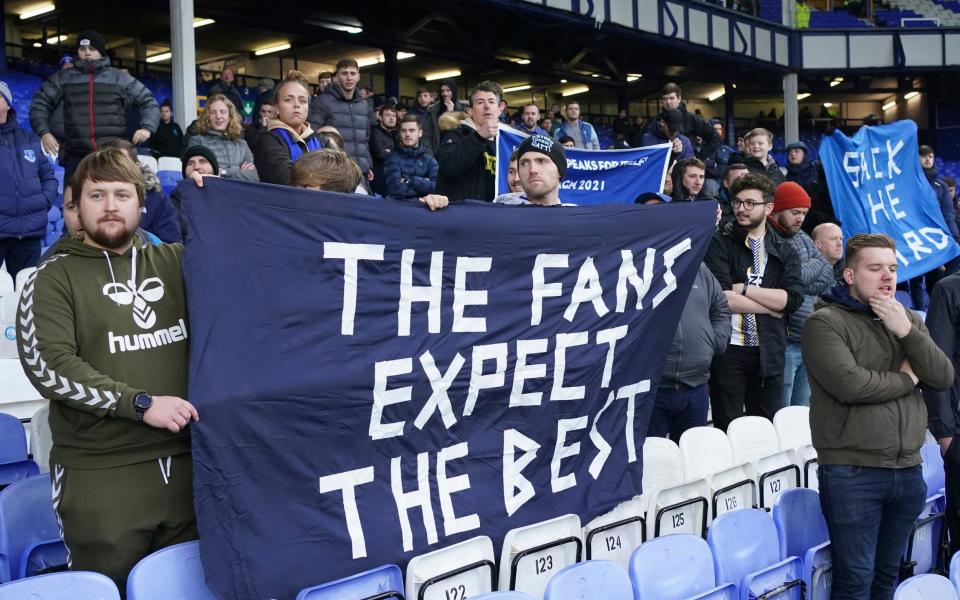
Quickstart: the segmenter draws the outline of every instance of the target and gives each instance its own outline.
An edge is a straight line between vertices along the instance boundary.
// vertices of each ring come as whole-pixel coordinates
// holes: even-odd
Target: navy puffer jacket
[[[407,199],[419,198],[435,191],[438,172],[438,163],[434,158],[427,154],[424,145],[419,145],[415,148],[411,148],[400,146],[387,156],[384,166],[384,175],[387,193],[388,197]]]
[[[10,110],[5,123],[0,124],[0,183],[0,235],[0,239],[41,237],[45,235],[48,221],[48,210],[56,198],[58,186],[51,163],[43,153],[38,135],[19,127],[14,111]]]

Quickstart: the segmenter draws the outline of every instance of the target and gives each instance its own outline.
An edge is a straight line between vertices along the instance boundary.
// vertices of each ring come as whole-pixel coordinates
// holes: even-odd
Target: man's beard
[[[549,188],[543,183],[539,183],[539,190],[529,189],[531,190],[525,190],[528,200],[533,201],[540,201],[545,200],[555,194],[559,185]]]
[[[766,216],[764,214],[759,217],[755,218],[748,216],[749,221],[745,224],[741,223],[738,218],[738,222],[743,227],[749,230],[755,229],[757,227],[766,220]]]
[[[88,228],[82,224],[85,234],[91,239],[99,245],[110,250],[121,248],[130,242],[134,237],[136,233],[136,227],[130,229],[124,221],[124,227],[120,231],[110,234],[106,233],[98,222],[94,228]]]
[[[796,234],[799,231],[800,227],[794,227],[792,223],[785,222],[778,219],[778,223],[780,226],[787,234],[792,235]]]

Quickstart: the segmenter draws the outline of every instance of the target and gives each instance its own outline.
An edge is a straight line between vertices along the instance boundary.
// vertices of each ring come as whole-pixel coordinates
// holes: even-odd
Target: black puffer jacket
[[[943,279],[934,287],[926,319],[931,338],[952,362],[955,367],[960,365],[960,274],[953,274]],[[946,390],[939,390],[927,386],[923,388],[923,396],[928,412],[928,428],[936,439],[951,437],[960,432],[960,376],[955,375],[952,386]]]
[[[436,188],[438,194],[447,195],[450,201],[456,202],[469,199],[492,201],[494,197],[494,179],[496,163],[496,141],[483,139],[476,131],[476,126],[470,118],[466,118],[456,129],[444,134],[443,140],[437,151],[437,158],[439,165],[439,175]]]
[[[371,187],[374,192],[385,196],[387,192],[387,186],[383,179],[385,162],[397,146],[397,134],[395,130],[387,130],[378,124],[373,127],[370,137],[370,141],[369,145],[371,154],[374,174],[374,178],[371,183]]]
[[[344,140],[344,149],[358,164],[365,175],[373,166],[369,149],[369,140],[371,129],[369,104],[355,91],[352,99],[345,99],[338,83],[331,83],[323,93],[317,95],[310,104],[309,123],[314,131],[323,126],[331,126],[336,128]]]
[[[91,61],[77,60],[74,68],[56,72],[45,82],[34,96],[29,113],[31,128],[40,136],[51,132],[51,117],[58,103],[63,102],[64,110],[65,150],[67,154],[84,155],[117,138],[125,137],[127,128],[126,110],[131,107],[138,108],[140,115],[139,127],[155,133],[160,119],[158,105],[152,93],[140,82],[129,74],[111,67],[108,57]]]

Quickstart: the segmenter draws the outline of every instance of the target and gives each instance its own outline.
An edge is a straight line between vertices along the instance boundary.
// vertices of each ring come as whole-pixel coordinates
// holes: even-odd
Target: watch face
[[[135,407],[140,409],[145,410],[151,407],[152,403],[152,397],[147,394],[140,393],[136,396],[134,400]]]

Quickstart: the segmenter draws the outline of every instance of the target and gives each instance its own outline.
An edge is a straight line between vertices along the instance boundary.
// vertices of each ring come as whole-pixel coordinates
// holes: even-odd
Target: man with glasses
[[[772,419],[777,410],[784,405],[782,395],[787,323],[785,315],[794,311],[804,300],[800,261],[788,243],[767,225],[767,217],[772,213],[775,187],[767,177],[747,173],[732,183],[730,192],[736,224],[730,231],[715,233],[705,261],[723,288],[732,314],[732,334],[726,352],[714,360],[710,378],[711,400],[714,425],[725,431],[730,422],[743,414],[757,415]]]

